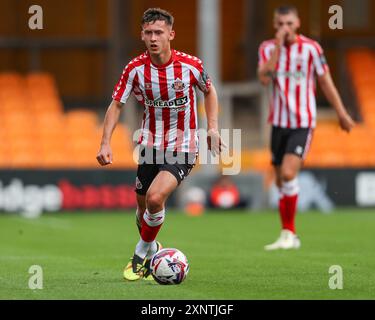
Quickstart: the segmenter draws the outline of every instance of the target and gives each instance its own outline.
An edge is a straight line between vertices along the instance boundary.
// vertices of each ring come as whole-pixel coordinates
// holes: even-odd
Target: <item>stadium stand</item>
[[[97,168],[98,164],[95,158],[100,140],[101,130],[97,116],[94,111],[81,109],[65,112],[53,77],[46,73],[31,73],[25,76],[12,72],[0,73],[0,138],[2,142],[0,146],[0,168],[44,168],[48,169],[55,168]],[[112,167],[121,168],[134,168],[135,164],[133,160],[133,148],[130,134],[125,126],[119,124],[113,136],[113,145],[116,162]]]

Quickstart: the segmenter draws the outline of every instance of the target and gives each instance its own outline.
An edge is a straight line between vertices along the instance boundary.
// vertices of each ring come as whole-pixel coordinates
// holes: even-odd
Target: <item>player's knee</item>
[[[160,210],[161,207],[163,207],[164,201],[164,197],[159,193],[154,192],[146,195],[146,199],[147,209],[150,211]]]
[[[281,178],[282,182],[287,182],[292,180],[296,178],[298,173],[293,170],[288,168],[287,169],[283,169],[281,174]]]
[[[281,191],[284,195],[289,196],[293,196],[299,193],[299,183],[297,178],[287,181],[284,181],[282,185]]]

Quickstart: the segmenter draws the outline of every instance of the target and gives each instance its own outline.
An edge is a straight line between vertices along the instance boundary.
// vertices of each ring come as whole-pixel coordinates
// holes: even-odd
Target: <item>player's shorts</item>
[[[294,154],[303,159],[304,160],[309,150],[312,138],[313,132],[313,128],[300,128],[294,129],[277,127],[273,126],[272,128],[271,139],[272,165],[277,166],[282,165],[282,161],[285,154]]]
[[[153,180],[160,171],[168,171],[176,178],[178,185],[187,177],[195,165],[197,157],[197,153],[167,152],[157,150],[141,146],[140,151],[140,157],[141,161],[139,161],[137,172],[135,193],[145,196]]]

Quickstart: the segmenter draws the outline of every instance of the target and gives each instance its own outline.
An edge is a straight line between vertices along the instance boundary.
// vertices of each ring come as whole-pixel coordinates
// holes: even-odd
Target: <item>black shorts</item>
[[[272,126],[271,142],[272,162],[273,166],[281,166],[283,158],[285,154],[294,154],[300,157],[304,160],[309,149],[311,142],[312,138],[313,130],[312,128],[302,128],[292,129]]]
[[[197,153],[188,153],[166,152],[148,148],[141,147],[140,152],[140,157],[141,161],[138,165],[135,189],[135,193],[145,196],[153,180],[160,171],[168,171],[176,178],[178,185],[187,177],[192,169],[195,165],[197,157]],[[146,152],[149,152],[147,157]]]

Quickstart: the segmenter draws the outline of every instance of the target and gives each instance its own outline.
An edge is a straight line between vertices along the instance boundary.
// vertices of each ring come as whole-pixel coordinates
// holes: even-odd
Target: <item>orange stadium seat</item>
[[[50,76],[45,76],[29,75],[28,77],[27,75],[26,83],[29,91],[32,93],[33,97],[37,97],[39,96],[41,97],[52,96],[56,98],[58,97],[58,94],[55,82],[53,80]]]
[[[126,128],[122,125],[118,125],[112,137],[112,142],[113,146],[121,146],[127,148],[133,148],[133,145],[130,134]]]
[[[270,170],[272,168],[271,163],[271,158],[270,151],[267,149],[262,149],[258,150],[252,150],[251,161],[253,169],[264,171]]]
[[[0,86],[0,99],[10,99],[13,97],[19,97],[23,99],[28,98],[29,96],[29,92],[24,88],[20,87],[8,86],[9,87],[4,86]]]
[[[31,100],[30,107],[31,111],[37,114],[46,113],[58,113],[62,115],[64,114],[64,110],[62,102],[58,100],[54,99],[45,99],[43,100]]]
[[[40,144],[43,153],[45,154],[51,151],[56,152],[60,151],[63,154],[67,154],[67,146],[68,144],[66,139],[65,139],[63,134],[61,134],[60,139],[55,138],[57,137],[51,136],[40,136],[39,144]]]
[[[38,164],[37,155],[28,151],[24,150],[25,151],[20,151],[20,153],[14,154],[10,160],[10,167],[13,168],[37,168]]]
[[[8,143],[1,143],[0,146],[0,166],[3,167],[8,167],[10,163],[10,158],[12,158],[12,148],[10,144]],[[3,130],[0,130],[0,138],[3,141],[8,141],[9,138],[6,136]],[[7,140],[3,140],[4,138]]]
[[[22,99],[3,99],[5,100],[1,100],[0,113],[3,114],[26,113],[30,113],[30,109],[29,109],[26,101]]]
[[[374,50],[362,48],[357,48],[347,51],[347,62],[351,76],[353,85],[356,92],[357,100],[364,121],[363,125],[357,125],[348,137],[344,139],[344,145],[343,149],[346,151],[345,158],[349,166],[375,166],[373,142],[375,137],[375,93],[374,89],[375,85],[375,79],[373,75],[375,71],[375,55]]]
[[[26,168],[33,167],[37,166],[37,158],[40,153],[40,149],[38,144],[31,139],[26,140],[17,139],[19,140],[14,140],[9,142],[10,149],[11,149],[9,161],[11,167],[19,167]]]
[[[25,130],[33,126],[34,120],[34,118],[32,114],[28,113],[22,113],[21,111],[17,112],[13,111],[15,112],[3,113],[2,114],[0,121],[1,125],[7,130],[11,131],[16,130]]]
[[[40,163],[41,167],[48,168],[55,168],[53,169],[60,168],[67,168],[74,167],[71,162],[71,161],[62,150],[53,150],[51,149],[44,153],[40,159]]]
[[[14,72],[4,72],[0,73],[0,87],[15,87],[24,86],[25,81],[21,74]]]
[[[60,129],[61,128],[65,127],[65,117],[63,112],[57,112],[53,110],[44,110],[46,111],[41,111],[35,114],[36,123],[41,126],[46,126],[44,127],[50,128],[55,127]]]
[[[66,113],[67,120],[68,122],[81,123],[83,122],[97,124],[97,117],[96,113],[92,111],[76,109],[77,110],[71,111]]]
[[[241,168],[245,170],[251,170],[252,168],[252,155],[251,150],[245,150],[241,152],[240,152],[237,154],[233,154],[233,157],[241,157]]]
[[[134,158],[133,153],[134,149],[132,148],[125,148],[113,147],[113,153],[114,161],[111,167],[116,168],[121,167],[136,168],[137,164],[137,160],[138,159]]]

